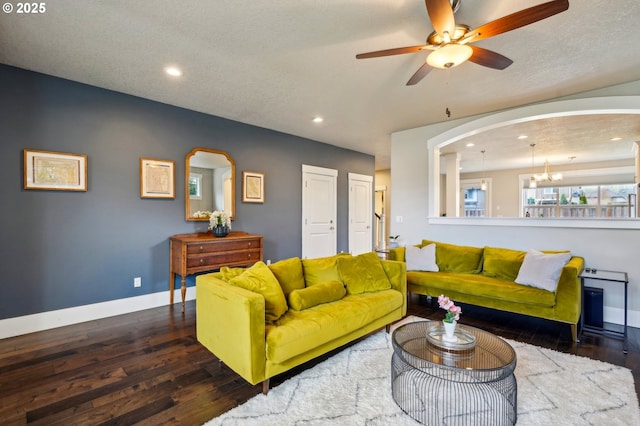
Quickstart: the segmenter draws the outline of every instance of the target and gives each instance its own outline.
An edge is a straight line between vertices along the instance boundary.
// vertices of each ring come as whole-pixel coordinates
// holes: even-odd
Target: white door
[[[334,255],[337,251],[337,170],[302,165],[302,176],[302,258],[314,258]]]
[[[373,177],[359,174],[349,173],[348,177],[349,183],[349,252],[354,255],[369,252],[373,250],[372,231],[373,215],[372,211],[373,197]]]

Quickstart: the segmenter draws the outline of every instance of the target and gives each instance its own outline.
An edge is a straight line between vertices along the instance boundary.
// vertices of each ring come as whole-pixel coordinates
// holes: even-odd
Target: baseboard
[[[41,331],[78,323],[139,311],[152,308],[169,305],[170,293],[168,291],[99,303],[28,315],[0,320],[0,339]],[[185,300],[195,300],[195,287],[188,287]],[[176,289],[174,293],[174,303],[179,304],[181,300],[180,290]]]
[[[604,322],[623,325],[624,323],[624,309],[620,308],[616,308],[604,306],[603,311],[603,316]],[[640,311],[628,310],[627,317],[627,322],[629,327],[633,327],[640,328]]]

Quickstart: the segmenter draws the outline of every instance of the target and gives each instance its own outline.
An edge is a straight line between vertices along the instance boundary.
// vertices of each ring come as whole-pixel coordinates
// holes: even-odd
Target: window
[[[191,199],[202,200],[202,175],[195,173],[191,173],[189,179],[189,198]]]
[[[461,180],[460,183],[464,203],[460,207],[462,217],[491,217],[490,206],[491,179],[483,179],[486,189],[487,190],[482,190],[482,181],[469,179],[471,180]]]
[[[635,217],[636,204],[635,185],[631,184],[590,185],[578,186],[551,187],[532,189],[523,189],[523,217],[543,217],[600,218],[620,218]]]

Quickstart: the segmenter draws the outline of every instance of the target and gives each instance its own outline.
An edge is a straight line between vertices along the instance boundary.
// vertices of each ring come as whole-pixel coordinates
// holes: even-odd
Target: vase
[[[213,230],[212,231],[213,235],[217,237],[223,237],[227,236],[229,232],[229,228],[226,226],[222,225],[218,225],[211,229]]]
[[[443,321],[443,325],[444,327],[445,333],[442,337],[443,341],[450,342],[457,342],[457,338],[455,335],[455,330],[457,323],[456,321],[449,322]]]

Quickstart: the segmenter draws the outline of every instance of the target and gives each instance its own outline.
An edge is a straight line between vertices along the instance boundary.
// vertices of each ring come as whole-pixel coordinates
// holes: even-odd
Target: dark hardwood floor
[[[195,334],[195,301],[187,302],[185,315],[178,308],[163,307],[16,337],[0,340],[0,425],[40,424],[47,425],[99,425],[166,424],[199,425],[260,393],[260,385],[251,386],[221,363],[197,342]],[[636,392],[640,394],[640,329],[630,327],[628,355],[622,354],[622,341],[598,335],[585,335],[579,345],[572,344],[568,325],[464,305],[462,323],[478,327],[507,338],[628,367],[634,371]],[[408,313],[438,320],[442,318],[443,312],[414,296]],[[272,380],[275,386],[297,371]]]

